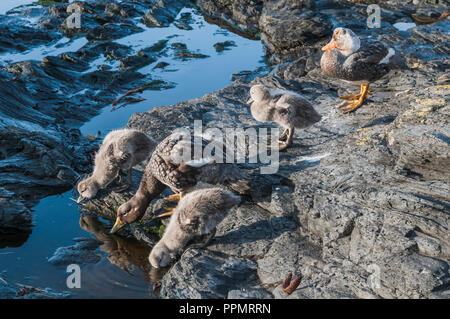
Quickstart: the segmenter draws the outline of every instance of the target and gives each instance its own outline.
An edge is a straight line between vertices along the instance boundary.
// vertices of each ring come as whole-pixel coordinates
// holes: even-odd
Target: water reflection
[[[83,268],[83,288],[87,291],[94,291],[104,297],[137,298],[148,298],[152,297],[153,291],[153,285],[160,282],[167,269],[157,269],[150,266],[148,259],[151,248],[145,245],[133,238],[126,238],[109,234],[109,228],[96,217],[85,214],[80,217],[80,227],[95,236],[95,238],[103,243],[99,248],[104,257],[99,263],[87,265]]]
[[[9,247],[12,248],[20,247],[27,241],[30,236],[30,233],[14,233],[12,234],[0,234],[0,249]]]
[[[151,267],[148,261],[148,258],[151,248],[144,244],[133,238],[126,238],[115,235],[111,235],[109,232],[109,228],[96,217],[85,214],[83,214],[80,219],[80,227],[94,235],[97,240],[98,240],[104,243],[98,248],[107,254],[106,258],[113,264],[117,266],[132,276],[136,276],[136,270],[139,270],[143,275],[145,280],[152,283],[156,283],[161,280],[164,273],[161,269],[156,269]]]

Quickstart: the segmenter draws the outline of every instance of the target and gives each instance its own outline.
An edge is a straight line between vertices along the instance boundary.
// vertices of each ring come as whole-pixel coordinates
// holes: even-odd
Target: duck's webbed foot
[[[358,99],[352,99],[347,101],[345,105],[340,106],[340,108],[344,113],[348,113],[353,111],[357,109],[364,104],[370,91],[369,90],[369,85],[363,84],[361,86],[361,92],[358,96]]]
[[[183,196],[185,194],[181,193],[176,193],[174,194],[173,194],[164,198],[164,201],[172,202],[176,202],[177,205],[179,201]],[[166,217],[166,216],[170,216],[173,214],[175,207],[165,205],[165,206],[162,207],[167,211],[155,217],[159,218]]]
[[[285,130],[286,136],[286,141],[280,141],[279,144],[279,151],[282,151],[286,149],[290,146],[292,145],[293,136],[294,130],[294,128],[289,128]],[[283,134],[284,136],[284,133]]]
[[[281,141],[283,141],[287,139],[288,135],[288,133],[289,129],[285,129],[285,131],[281,134],[283,135],[280,135],[278,140]]]
[[[359,100],[361,98],[363,90],[363,85],[365,84],[362,84],[361,87],[361,93],[357,94],[351,94],[343,95],[339,97],[342,100],[353,100],[351,101]],[[366,95],[369,95],[373,93],[369,90],[369,86],[367,86],[367,91]]]
[[[360,99],[361,95],[362,94],[357,94],[355,95],[344,95],[339,97],[340,99],[351,100],[356,100]],[[371,95],[372,93],[369,89],[367,93],[369,95]]]
[[[163,206],[164,209],[166,209],[166,212],[163,213],[156,216],[156,218],[161,218],[173,215],[175,208],[176,207],[171,207]]]
[[[164,198],[165,201],[179,201],[181,199],[182,195],[182,193],[177,193],[173,194]]]
[[[356,110],[357,109],[364,104],[364,101],[358,100],[356,101],[349,101],[351,102],[339,108],[345,113],[349,113]]]
[[[279,151],[283,151],[287,149],[289,145],[285,142],[280,142],[279,145]]]

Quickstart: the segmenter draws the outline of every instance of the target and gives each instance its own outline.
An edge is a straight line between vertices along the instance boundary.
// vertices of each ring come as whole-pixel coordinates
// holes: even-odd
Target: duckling
[[[292,140],[295,128],[299,129],[308,127],[321,120],[321,115],[313,108],[312,104],[297,94],[293,92],[278,90],[272,95],[264,85],[253,85],[250,90],[250,98],[247,103],[251,105],[250,110],[252,115],[257,121],[264,122],[274,122],[284,127],[286,129],[279,138],[280,142],[280,146],[279,150],[283,150],[292,144]]]
[[[406,68],[405,59],[392,48],[388,47],[382,43],[377,41],[361,40],[352,30],[345,28],[335,28],[332,39],[327,45],[322,48],[324,52],[321,59],[321,68],[324,74],[331,77],[341,79],[361,86],[360,94],[354,95],[346,95],[339,97],[348,101],[341,108],[345,114],[354,111],[362,105],[370,94],[369,85],[389,73],[390,70]]]
[[[249,181],[247,175],[238,168],[236,164],[228,163],[222,157],[222,161],[217,161],[216,156],[224,156],[226,152],[222,154],[211,154],[211,157],[203,157],[199,159],[182,158],[184,153],[195,154],[195,149],[200,149],[203,155],[211,142],[199,136],[192,137],[184,132],[177,132],[168,136],[158,145],[145,169],[139,188],[134,196],[128,201],[119,207],[115,224],[111,230],[112,234],[126,225],[141,219],[151,201],[162,193],[168,185],[175,194],[164,199],[169,200],[178,200],[193,188],[200,182],[211,184],[222,184],[229,185],[239,192],[244,193],[249,190]],[[157,217],[170,216],[174,210],[170,210],[166,213]]]
[[[232,207],[240,203],[240,197],[229,191],[218,188],[196,190],[183,197],[179,202],[172,216],[164,234],[160,241],[154,247],[149,256],[149,260],[152,266],[156,268],[167,266],[170,262],[170,255],[183,249],[193,238],[203,235],[208,235],[208,241],[214,236],[216,227],[226,216]]]
[[[76,203],[80,203],[85,199],[91,199],[97,194],[98,190],[105,188],[116,178],[120,178],[119,174],[121,169],[128,169],[128,182],[122,190],[126,189],[131,183],[132,171],[132,167],[147,159],[149,155],[156,146],[156,142],[145,134],[139,131],[130,129],[121,129],[112,131],[105,137],[103,142],[95,156],[94,170],[91,176],[81,181],[77,187],[79,193],[79,197]]]

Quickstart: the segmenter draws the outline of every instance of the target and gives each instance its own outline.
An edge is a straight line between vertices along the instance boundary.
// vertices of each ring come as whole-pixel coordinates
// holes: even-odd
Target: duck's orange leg
[[[171,216],[174,212],[175,208],[164,207],[167,211],[161,214],[156,216],[156,218],[160,218],[168,216]]]
[[[174,194],[173,194],[169,196],[164,198],[165,201],[179,201],[181,199],[182,195],[181,193],[176,193]]]
[[[184,195],[183,191],[182,193],[176,193],[164,198],[164,200],[169,201],[174,201],[178,202]],[[167,211],[155,217],[160,218],[170,216],[173,214],[175,207],[173,207],[163,206],[163,208]]]
[[[340,96],[340,99],[352,100],[356,100],[360,99],[361,95],[363,91],[363,88],[364,84],[362,84],[361,87],[361,92],[360,94],[352,95],[346,95]],[[367,94],[369,95],[373,93],[369,90],[367,90]]]
[[[362,84],[361,87],[361,94],[360,92],[359,97],[356,101],[352,100],[348,101],[348,104],[344,105],[340,107],[341,109],[344,113],[348,113],[353,111],[360,107],[362,105],[363,105],[367,97],[369,90],[369,85],[367,84]]]

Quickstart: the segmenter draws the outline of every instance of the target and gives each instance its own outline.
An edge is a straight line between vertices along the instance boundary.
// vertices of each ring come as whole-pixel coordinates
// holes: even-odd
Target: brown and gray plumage
[[[166,199],[180,199],[183,195],[191,190],[200,182],[208,184],[218,184],[229,185],[239,192],[246,192],[249,188],[247,175],[239,169],[236,164],[226,163],[224,158],[226,151],[216,153],[214,147],[208,156],[196,158],[195,153],[196,148],[204,155],[206,147],[212,142],[198,136],[193,136],[184,132],[172,134],[164,139],[156,148],[146,168],[138,190],[130,200],[118,208],[116,222],[111,231],[113,233],[125,225],[136,221],[142,218],[150,202],[164,191],[168,185],[175,194]],[[169,211],[165,216],[173,212]]]
[[[132,167],[147,159],[150,154],[156,146],[156,142],[142,132],[130,129],[121,129],[112,131],[105,137],[95,157],[94,169],[92,175],[78,184],[77,188],[80,196],[77,202],[79,203],[84,199],[91,199],[97,194],[98,190],[105,188],[118,177],[120,177],[120,170],[124,169],[128,170],[128,183],[131,184]]]
[[[193,239],[198,236],[206,235],[210,235],[208,240],[214,236],[216,227],[226,216],[232,207],[240,203],[240,197],[229,191],[217,188],[193,191],[182,198],[178,204],[171,218],[168,226],[161,240],[155,245],[150,254],[149,259],[152,266],[156,268],[167,266],[170,262],[170,255],[181,250]]]
[[[405,59],[397,52],[392,47],[388,47],[384,44],[380,42],[366,39],[362,40],[351,30],[346,28],[336,28],[333,33],[333,36],[330,42],[322,48],[324,52],[321,59],[321,68],[324,74],[334,78],[338,78],[357,85],[361,85],[361,92],[356,95],[344,95],[339,98],[348,100],[348,104],[342,106],[341,109],[346,113],[352,112],[361,106],[367,100],[367,95],[372,93],[369,90],[369,84],[388,74],[390,70],[406,68]]]
[[[257,121],[264,122],[274,122],[285,128],[284,132],[280,137],[280,150],[285,150],[292,142],[293,134],[295,128],[300,129],[308,127],[321,120],[321,115],[313,108],[312,104],[297,94],[292,92],[278,90],[272,95],[264,85],[253,85],[250,90],[250,99],[247,103],[251,104],[250,110],[252,115]]]

